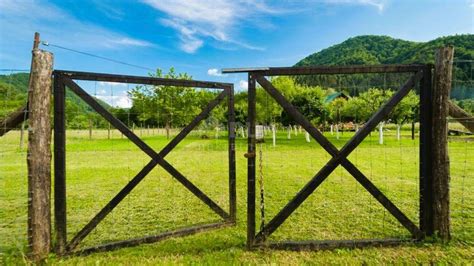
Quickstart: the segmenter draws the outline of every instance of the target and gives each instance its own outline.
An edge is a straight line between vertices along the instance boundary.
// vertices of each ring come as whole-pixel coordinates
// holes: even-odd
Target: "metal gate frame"
[[[235,131],[234,92],[233,84],[216,82],[157,78],[59,70],[53,71],[54,79],[54,166],[55,170],[54,177],[54,212],[55,218],[56,252],[60,255],[66,255],[76,253],[83,254],[98,251],[103,251],[155,242],[172,237],[184,236],[221,227],[236,225],[236,177],[235,154]],[[114,197],[68,242],[67,237],[66,202],[66,182],[65,93],[66,86],[70,89],[151,158],[150,162]],[[80,243],[143,179],[156,165],[160,165],[173,177],[220,216],[224,220],[213,223],[196,225],[155,235],[109,243],[77,250],[76,249]],[[155,85],[166,85],[184,87],[194,87],[224,90],[214,99],[159,152],[156,152],[136,135],[124,124],[104,108],[91,96],[80,87],[74,80],[105,81],[124,83]],[[227,212],[211,199],[169,163],[165,160],[165,156],[185,138],[188,133],[196,126],[226,97],[228,106],[228,132],[229,188],[229,211]]]
[[[248,173],[247,210],[247,245],[249,249],[261,247],[295,250],[315,250],[339,248],[350,248],[370,246],[382,246],[395,245],[405,241],[399,239],[369,239],[347,240],[323,240],[267,242],[267,237],[273,233],[316,189],[331,173],[337,166],[341,165],[389,212],[411,233],[412,237],[411,241],[416,241],[433,234],[432,173],[431,174],[432,152],[430,139],[432,127],[432,106],[431,99],[432,95],[431,76],[432,65],[385,65],[363,66],[326,66],[304,67],[252,68],[235,68],[223,69],[222,73],[248,73],[248,122],[249,126],[247,160]],[[256,82],[258,82],[269,95],[275,99],[277,103],[323,147],[332,157],[304,187],[257,233],[255,225],[255,150],[256,138],[255,134],[256,114]],[[363,74],[361,73],[413,73],[410,79],[392,96],[344,146],[339,150],[307,119],[267,80],[264,76],[298,75]],[[419,228],[371,182],[347,157],[408,93],[419,81],[420,88],[420,205]]]

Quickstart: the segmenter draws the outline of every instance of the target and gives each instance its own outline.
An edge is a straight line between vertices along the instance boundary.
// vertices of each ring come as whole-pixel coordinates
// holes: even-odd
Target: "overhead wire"
[[[123,61],[118,60],[102,56],[93,54],[88,52],[85,52],[70,48],[50,43],[45,41],[41,41],[41,45],[48,46],[57,48],[69,51],[88,56],[112,62],[118,64],[120,64],[141,69],[146,70],[152,71],[154,72],[155,70],[149,67],[142,66],[125,62]]]

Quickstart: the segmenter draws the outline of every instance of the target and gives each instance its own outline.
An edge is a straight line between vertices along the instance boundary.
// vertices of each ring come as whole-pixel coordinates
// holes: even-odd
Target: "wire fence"
[[[450,171],[451,179],[450,183],[451,201],[451,212],[452,232],[454,239],[469,243],[474,243],[474,195],[469,192],[474,185],[474,136],[457,121],[449,117],[448,121],[450,135],[448,139],[448,145],[450,160]],[[474,60],[460,60],[453,62],[453,81],[452,85],[453,89],[451,96],[452,100],[470,114],[474,115]]]
[[[149,158],[118,131],[109,126],[107,122],[85,106],[79,104],[76,97],[67,93],[67,152],[68,234],[69,239],[148,162]],[[312,196],[271,237],[276,240],[388,238],[388,237],[409,238],[409,233],[342,168],[338,167]],[[82,244],[95,245],[110,241],[142,236],[192,224],[205,222],[218,218],[166,173],[157,167]],[[257,168],[257,177],[262,179],[263,188],[264,223],[269,221],[308,181],[331,157],[324,150],[299,127],[275,122],[271,108],[275,104],[270,97],[261,100],[258,123],[266,126],[263,133],[265,141],[256,146],[261,153],[261,168]],[[418,122],[411,123],[408,119],[399,127],[388,120],[382,127],[383,139],[381,143],[379,127],[348,157],[378,187],[413,221],[418,221],[419,209],[419,157]],[[0,139],[0,206],[0,253],[24,252],[27,245],[27,178],[26,151],[28,128],[26,123],[14,128]],[[227,128],[216,119],[208,119],[190,134],[167,158],[173,165],[219,204],[228,207],[227,182],[228,161],[227,156]],[[474,138],[458,123],[450,118],[449,126],[453,134],[449,138],[449,149],[451,173],[451,209],[452,231],[455,241],[474,243],[474,196],[469,189],[474,186]],[[165,124],[138,119],[142,113],[132,108],[128,93],[135,85],[128,87],[92,82],[78,82],[93,96],[115,109],[114,114],[155,150],[159,150],[169,142]],[[0,118],[26,104],[28,72],[2,69],[0,75]],[[332,85],[335,90],[357,95],[371,88],[396,89],[403,77],[390,77],[383,75],[368,79],[362,84],[341,79]],[[470,77],[454,74],[452,98],[466,110],[472,110],[473,95],[472,62],[454,62],[455,70],[470,68]],[[330,122],[329,118],[320,128],[325,136],[340,149],[363,123],[348,120],[342,123]],[[238,138],[236,143],[238,180],[246,180],[246,162],[241,155],[246,151],[247,127],[241,122],[236,129]],[[170,133],[171,138],[179,132],[180,126],[171,126]],[[239,182],[238,193],[244,196],[246,188],[243,182]],[[271,124],[276,124],[274,146]],[[245,199],[240,195],[239,206],[244,206]],[[246,214],[242,207],[238,213],[241,218]],[[221,109],[210,116],[221,117]],[[263,216],[257,215],[257,224],[261,224]],[[413,129],[416,136],[412,140]]]

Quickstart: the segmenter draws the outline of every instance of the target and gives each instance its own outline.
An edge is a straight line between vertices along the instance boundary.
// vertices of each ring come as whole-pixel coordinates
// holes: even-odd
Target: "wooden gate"
[[[299,250],[304,249],[326,249],[331,248],[393,245],[403,241],[396,239],[331,240],[323,240],[272,242],[266,241],[268,236],[272,234],[318,187],[340,164],[389,212],[410,232],[413,240],[420,240],[426,235],[433,235],[432,215],[431,168],[432,153],[430,144],[431,126],[431,65],[377,65],[375,66],[332,66],[302,67],[225,69],[222,73],[248,73],[248,121],[249,125],[247,161],[248,174],[247,209],[247,248],[264,247]],[[274,99],[293,120],[304,128],[332,157],[296,195],[258,232],[256,232],[255,202],[256,198],[255,162],[256,144],[255,128],[256,118],[256,82]],[[339,150],[286,99],[278,89],[274,87],[270,81],[264,77],[269,76],[316,75],[348,74],[363,74],[367,73],[414,73],[396,93],[387,101],[347,143]],[[420,86],[420,181],[420,208],[419,225],[412,221],[373,184],[353,163],[348,160],[348,156],[393,109],[408,93],[418,82]]]
[[[190,80],[182,80],[107,74],[56,70],[53,74],[54,78],[54,165],[55,171],[54,182],[54,207],[56,242],[56,250],[58,254],[85,253],[138,245],[142,243],[149,243],[159,241],[171,237],[190,235],[198,232],[235,224],[236,214],[235,129],[234,116],[233,84]],[[151,158],[144,168],[101,209],[69,242],[67,236],[66,201],[66,185],[65,90],[66,86]],[[80,243],[146,176],[156,165],[159,165],[222,218],[222,222],[193,226],[156,235],[114,242],[78,250],[77,248]],[[74,80],[103,81],[133,84],[161,85],[217,89],[222,91],[187,125],[159,152],[155,151],[136,135],[128,127],[115,117],[77,84]],[[227,98],[228,108],[228,149],[229,211],[223,209],[168,162],[165,157],[225,98]]]

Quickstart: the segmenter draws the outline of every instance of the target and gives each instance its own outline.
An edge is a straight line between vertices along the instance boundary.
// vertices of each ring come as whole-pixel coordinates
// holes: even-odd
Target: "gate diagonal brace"
[[[365,138],[393,109],[408,93],[423,76],[423,71],[417,71],[394,95],[389,101],[385,103],[353,137],[339,150],[292,105],[265,77],[257,74],[256,79],[261,86],[282,106],[285,111],[309,133],[332,157],[329,161],[295,196],[255,237],[255,244],[261,243],[281,225],[315,190],[332,172],[340,164],[380,203],[412,234],[414,238],[419,239],[423,237],[422,231],[395,205],[354,165],[346,158]]]
[[[136,135],[125,125],[111,114],[95,100],[76,83],[71,79],[67,77],[63,77],[62,82],[95,110],[143,151],[153,159],[105,206],[92,219],[71,241],[66,247],[66,252],[70,252],[113,210],[143,179],[158,163],[162,167],[171,175],[191,192],[225,220],[228,220],[232,217],[182,174],[163,158],[186,137],[197,124],[207,116],[213,108],[217,106],[229,93],[228,90],[224,90],[214,99],[174,138],[158,153],[157,153]]]

